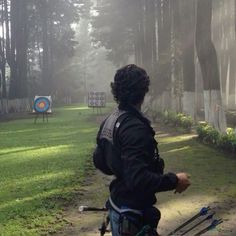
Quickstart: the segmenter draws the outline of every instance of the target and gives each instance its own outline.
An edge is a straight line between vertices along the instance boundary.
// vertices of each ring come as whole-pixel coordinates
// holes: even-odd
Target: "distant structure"
[[[43,119],[43,123],[46,117],[47,123],[48,121],[48,114],[51,114],[52,112],[52,100],[51,96],[35,96],[34,101],[33,108],[33,112],[31,113],[35,114],[35,118],[34,122],[35,124],[39,115],[42,115]]]
[[[97,110],[102,108],[106,106],[106,93],[104,92],[95,92],[93,91],[88,93],[88,107],[92,107],[93,109],[97,108]]]

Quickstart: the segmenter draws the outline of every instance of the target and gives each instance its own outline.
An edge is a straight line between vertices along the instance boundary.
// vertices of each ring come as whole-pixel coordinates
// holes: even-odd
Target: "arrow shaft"
[[[209,226],[208,226],[200,231],[196,234],[193,236],[199,236],[214,228],[218,225],[222,223],[223,222],[221,219],[219,220],[213,224],[212,222]]]
[[[185,222],[177,228],[167,235],[168,236],[175,235],[176,232],[183,228],[187,225],[192,222],[199,217],[203,215],[207,214],[208,210],[210,210],[210,207],[203,207],[199,213],[198,213],[194,216]]]
[[[202,220],[196,224],[194,225],[190,228],[181,234],[181,236],[185,235],[186,234],[201,224],[206,221],[212,218],[215,213],[216,212],[213,213]]]
[[[105,208],[101,208],[91,207],[87,207],[89,208],[85,208],[84,211],[107,211],[107,209]]]
[[[178,231],[183,228],[190,223],[196,219],[200,216],[199,212],[198,214],[192,217],[192,218],[185,222],[177,228],[170,233],[169,232],[168,236],[173,235]]]

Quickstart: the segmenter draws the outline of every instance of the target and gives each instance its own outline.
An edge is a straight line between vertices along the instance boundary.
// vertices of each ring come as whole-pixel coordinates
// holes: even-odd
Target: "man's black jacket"
[[[142,113],[132,107],[123,107],[119,106],[119,110],[117,110],[115,114],[119,113],[118,118],[114,123],[114,117],[109,120],[109,116],[102,124],[97,137],[97,147],[94,153],[93,159],[96,167],[100,169],[105,173],[115,175],[115,179],[110,183],[110,191],[113,202],[119,207],[127,207],[137,209],[143,209],[152,206],[156,201],[155,193],[175,189],[178,181],[176,175],[172,173],[163,174],[163,162],[159,157],[156,140],[154,139],[155,134],[154,130],[151,128],[149,120],[144,117]],[[113,131],[108,129],[104,133],[104,129],[110,121],[113,121]],[[100,166],[102,162],[102,169]]]

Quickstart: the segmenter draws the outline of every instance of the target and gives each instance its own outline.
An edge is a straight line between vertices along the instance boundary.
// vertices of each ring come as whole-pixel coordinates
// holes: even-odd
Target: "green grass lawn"
[[[162,211],[163,219],[161,223],[163,227],[161,234],[165,235],[179,225],[194,215],[203,207],[210,206],[216,211],[217,218],[223,218],[224,222],[223,224],[217,227],[218,231],[213,231],[211,235],[230,236],[236,235],[236,229],[235,225],[236,217],[236,157],[219,151],[203,144],[195,137],[191,134],[178,134],[167,136],[162,132],[158,133],[159,149],[162,157],[164,158],[166,166],[166,171],[181,172],[186,172],[190,174],[192,184],[187,191],[181,194],[173,194],[173,192],[167,192],[158,194],[158,205]]]
[[[83,181],[91,172],[91,150],[94,146],[95,138],[98,127],[95,121],[96,115],[92,110],[81,106],[69,106],[55,109],[53,116],[49,118],[49,123],[43,123],[41,118],[35,125],[33,118],[24,119],[0,123],[0,236],[29,235],[47,235],[57,231],[68,224],[63,214],[63,210],[74,203],[82,190]],[[169,215],[162,221],[173,227],[173,222],[178,223],[175,219],[182,221],[193,214],[203,205],[220,206],[218,210],[223,218],[228,220],[228,233],[236,218],[231,218],[235,214],[236,206],[235,202],[236,196],[236,158],[217,151],[200,143],[190,135],[181,134],[166,136],[164,131],[158,134],[160,152],[166,163],[166,170],[177,172],[185,171],[191,174],[192,185],[185,193],[173,195],[173,192],[162,193],[158,198],[158,204],[164,215]]]
[[[32,118],[18,120],[0,123],[0,230],[0,235],[45,235],[49,232],[53,232],[66,223],[61,215],[63,207],[70,203],[75,199],[75,194],[80,188],[81,184],[88,173],[86,167],[91,159],[91,150],[94,146],[95,137],[97,130],[97,125],[92,121],[91,116],[95,118],[92,110],[82,106],[78,107],[73,106],[55,109],[52,117],[50,117],[48,123],[43,123],[40,117],[35,125]]]
[[[199,141],[191,135],[185,134],[170,137],[162,138],[160,142],[160,148],[163,156],[165,160],[167,166],[171,168],[171,170],[176,172],[181,171],[187,172],[191,175],[192,185],[188,192],[191,194],[197,194],[204,193],[202,194],[217,196],[218,200],[227,197],[236,197],[236,158],[229,154],[223,153],[208,146],[204,145]]]

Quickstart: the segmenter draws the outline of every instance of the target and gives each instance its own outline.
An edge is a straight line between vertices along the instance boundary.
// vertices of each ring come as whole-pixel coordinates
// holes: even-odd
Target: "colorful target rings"
[[[44,97],[37,97],[39,98],[35,99],[34,104],[34,110],[39,113],[44,113],[48,111],[50,107],[50,100],[48,98]]]

